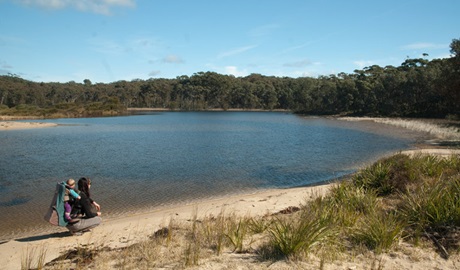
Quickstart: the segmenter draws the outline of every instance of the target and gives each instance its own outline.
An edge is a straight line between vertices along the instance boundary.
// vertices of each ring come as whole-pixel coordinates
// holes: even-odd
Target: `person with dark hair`
[[[81,217],[78,222],[73,223],[66,226],[69,231],[74,235],[78,235],[91,229],[97,226],[102,222],[100,209],[100,205],[95,202],[91,197],[90,190],[91,184],[91,180],[86,177],[81,177],[78,182],[78,188],[81,199],[77,201],[73,207],[72,211],[72,215],[77,215]]]

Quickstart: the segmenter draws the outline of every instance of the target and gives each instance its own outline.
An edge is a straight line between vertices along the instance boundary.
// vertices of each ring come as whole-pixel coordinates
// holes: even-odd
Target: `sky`
[[[430,59],[451,57],[449,46],[453,39],[460,39],[460,0],[234,0],[230,1],[218,0],[0,0],[0,75],[12,74],[35,82],[73,82],[82,83],[87,78],[93,83],[108,83],[123,80],[146,80],[152,78],[174,78],[208,71],[242,77],[255,73],[270,76],[299,78],[325,76],[343,72],[348,73],[374,65],[385,66],[398,66],[408,58],[423,58]]]

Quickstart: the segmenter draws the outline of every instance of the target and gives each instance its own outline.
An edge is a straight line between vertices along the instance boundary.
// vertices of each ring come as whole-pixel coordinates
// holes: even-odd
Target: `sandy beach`
[[[195,213],[200,217],[212,215],[216,216],[223,211],[240,215],[262,215],[276,213],[290,206],[298,206],[308,199],[325,194],[331,185],[319,185],[321,186],[269,190],[258,193],[234,196],[172,207],[161,208],[149,213],[135,214],[126,217],[114,219],[104,219],[102,224],[94,229],[90,233],[86,233],[80,236],[73,236],[64,228],[56,227],[56,232],[20,239],[16,239],[0,244],[0,261],[1,269],[21,269],[21,259],[29,249],[46,247],[46,262],[50,261],[59,256],[63,252],[78,245],[101,244],[108,247],[114,248],[126,246],[146,239],[149,235],[167,225],[171,219],[179,221],[185,221],[191,219]]]
[[[17,120],[17,119],[13,117],[9,117],[3,116],[1,118],[0,116],[0,131],[3,130],[8,130],[27,129],[36,128],[53,127],[58,125],[54,123],[33,122],[25,122],[9,121],[12,120]],[[7,121],[1,121],[2,120],[9,120]]]

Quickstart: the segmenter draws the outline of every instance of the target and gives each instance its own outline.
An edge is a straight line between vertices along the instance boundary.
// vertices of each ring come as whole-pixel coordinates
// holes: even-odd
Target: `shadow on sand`
[[[21,242],[31,242],[38,241],[46,239],[57,238],[61,238],[71,236],[70,232],[66,231],[68,232],[63,232],[47,234],[36,236],[27,237],[23,238],[16,239],[16,241]]]

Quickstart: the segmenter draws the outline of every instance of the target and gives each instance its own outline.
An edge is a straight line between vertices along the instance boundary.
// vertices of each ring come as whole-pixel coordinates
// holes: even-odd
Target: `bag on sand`
[[[57,183],[56,187],[52,201],[48,210],[44,217],[45,220],[51,224],[56,226],[60,226],[64,227],[68,224],[64,218],[64,202],[65,190],[66,188],[64,183]]]
[[[49,207],[48,211],[43,218],[51,224],[57,226],[59,225],[58,216],[58,214],[54,206],[50,206],[52,207]]]

